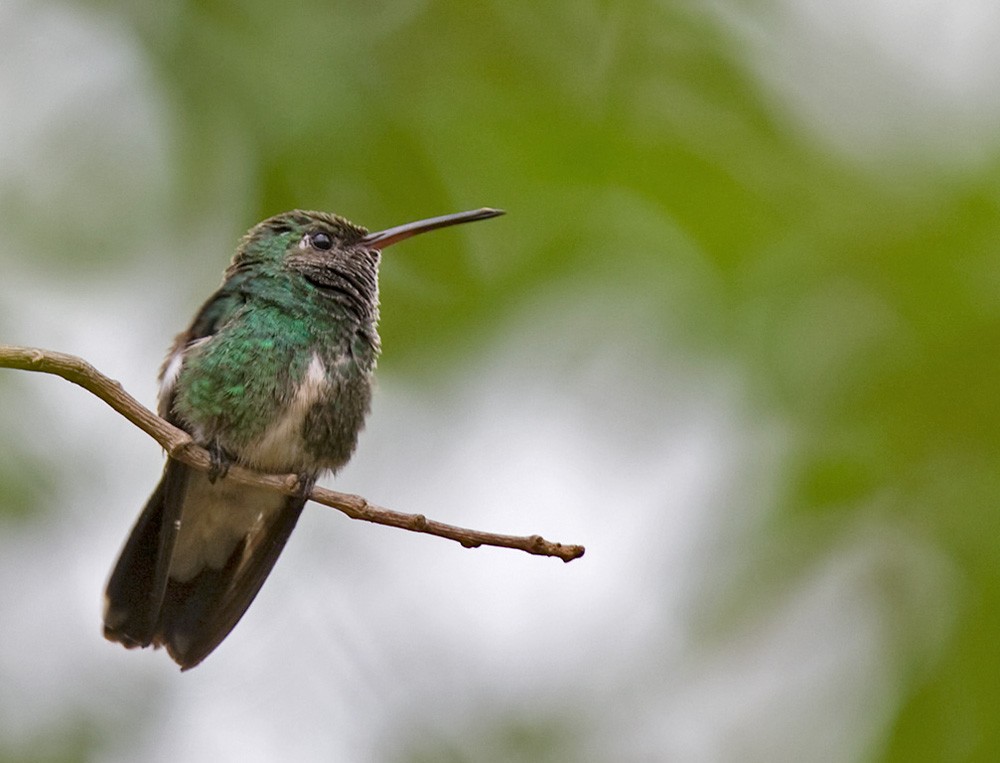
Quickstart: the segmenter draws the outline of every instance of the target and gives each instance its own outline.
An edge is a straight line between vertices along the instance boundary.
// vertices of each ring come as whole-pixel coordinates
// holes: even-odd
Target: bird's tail
[[[184,671],[198,664],[222,642],[249,607],[273,567],[297,521],[306,500],[303,496],[260,495],[264,491],[225,483],[225,478],[211,485],[202,473],[195,474],[185,465],[169,458],[162,479],[147,503],[124,546],[107,586],[104,625],[104,636],[129,648],[163,645]],[[259,504],[263,499],[276,501],[275,511],[261,512],[246,528],[220,569],[206,564],[196,574],[179,581],[170,574],[182,522],[191,522],[197,511],[225,511],[226,502]]]

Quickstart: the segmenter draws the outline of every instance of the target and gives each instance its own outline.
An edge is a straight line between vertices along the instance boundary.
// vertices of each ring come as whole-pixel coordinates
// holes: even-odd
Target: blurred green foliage
[[[1000,410],[999,167],[996,146],[974,167],[906,157],[871,164],[833,153],[822,141],[794,128],[749,72],[740,36],[694,5],[667,2],[425,3],[226,2],[120,3],[105,1],[90,6],[102,19],[134,30],[167,103],[172,141],[172,208],[160,210],[172,226],[202,227],[213,209],[241,209],[219,240],[232,240],[261,218],[292,207],[327,208],[373,228],[481,205],[504,207],[510,216],[474,230],[415,242],[387,257],[383,283],[384,370],[423,379],[447,372],[462,354],[486,352],[503,321],[550,294],[574,291],[607,296],[595,309],[613,312],[632,300],[644,304],[654,319],[640,328],[660,338],[664,356],[681,348],[697,356],[731,358],[745,372],[758,411],[788,424],[796,444],[775,528],[816,517],[840,527],[868,511],[902,516],[955,562],[967,595],[943,659],[917,670],[883,760],[989,760],[1000,754],[1000,651],[995,647],[1000,628]],[[0,476],[2,504],[15,505],[26,489],[17,458],[4,455]],[[548,718],[524,730],[523,759],[547,760]],[[190,250],[175,255],[207,273],[222,270],[229,253]],[[412,760],[469,759],[418,748]],[[205,284],[191,279],[192,302],[204,296]],[[630,337],[610,334],[594,342],[630,342]],[[513,725],[504,751],[519,747]],[[120,265],[112,248],[102,267]],[[506,720],[485,734],[504,736]]]

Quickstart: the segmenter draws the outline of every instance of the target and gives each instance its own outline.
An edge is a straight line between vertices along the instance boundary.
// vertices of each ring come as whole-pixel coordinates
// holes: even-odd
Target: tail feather
[[[246,535],[238,542],[221,569],[206,566],[189,580],[181,581],[170,577],[170,565],[184,513],[199,510],[188,498],[190,468],[169,458],[163,477],[139,517],[112,573],[107,587],[104,631],[106,638],[128,647],[164,646],[183,671],[197,665],[221,643],[241,618],[256,596],[280,554],[300,515],[306,499],[300,496],[287,496],[278,511],[247,528]]]
[[[185,670],[197,665],[221,643],[246,612],[268,576],[297,522],[305,503],[305,498],[289,496],[273,521],[265,531],[247,537],[239,543],[222,570],[204,569],[193,580],[183,583],[173,580],[169,581],[154,642],[165,647],[172,658]]]

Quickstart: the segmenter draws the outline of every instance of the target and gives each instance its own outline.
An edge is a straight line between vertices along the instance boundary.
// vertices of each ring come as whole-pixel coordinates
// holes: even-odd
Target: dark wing
[[[175,543],[190,475],[190,468],[169,458],[160,482],[145,506],[125,544],[110,578],[106,591],[104,633],[109,640],[120,642],[128,648],[148,646],[154,639],[160,618],[160,611],[168,585],[168,570]],[[173,349],[161,371],[161,379],[174,361],[178,368],[172,371],[175,378],[185,350],[195,342],[211,336],[230,320],[245,302],[238,274],[221,288],[204,304],[187,331],[177,337]],[[176,424],[170,413],[173,381],[165,378],[160,403],[161,414]]]
[[[177,525],[190,471],[184,464],[168,459],[162,478],[140,515],[121,553],[107,585],[104,618],[104,634],[107,639],[121,643],[128,648],[148,646],[152,641],[158,622],[160,609],[166,589],[169,563],[177,533]]]
[[[172,409],[174,385],[187,351],[194,345],[213,336],[236,315],[246,302],[247,295],[242,288],[249,275],[237,272],[220,287],[203,305],[186,331],[177,336],[159,372],[159,378],[161,385],[158,411],[160,416],[179,426],[172,414]]]

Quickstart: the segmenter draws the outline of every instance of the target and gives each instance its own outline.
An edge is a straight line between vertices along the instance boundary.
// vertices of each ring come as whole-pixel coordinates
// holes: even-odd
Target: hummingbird
[[[212,454],[212,469],[204,473],[168,457],[161,478],[126,541],[106,586],[104,636],[129,648],[162,646],[183,671],[198,665],[224,640],[250,606],[289,538],[315,481],[325,472],[335,472],[349,461],[371,404],[373,374],[380,351],[378,277],[382,249],[415,235],[449,226],[496,217],[503,211],[485,207],[372,232],[332,213],[296,210],[277,215],[254,226],[242,239],[217,291],[204,303],[185,332],[177,336],[159,372],[158,414],[188,433]],[[291,496],[226,481],[225,474],[232,463],[262,472],[299,474],[300,491]]]

